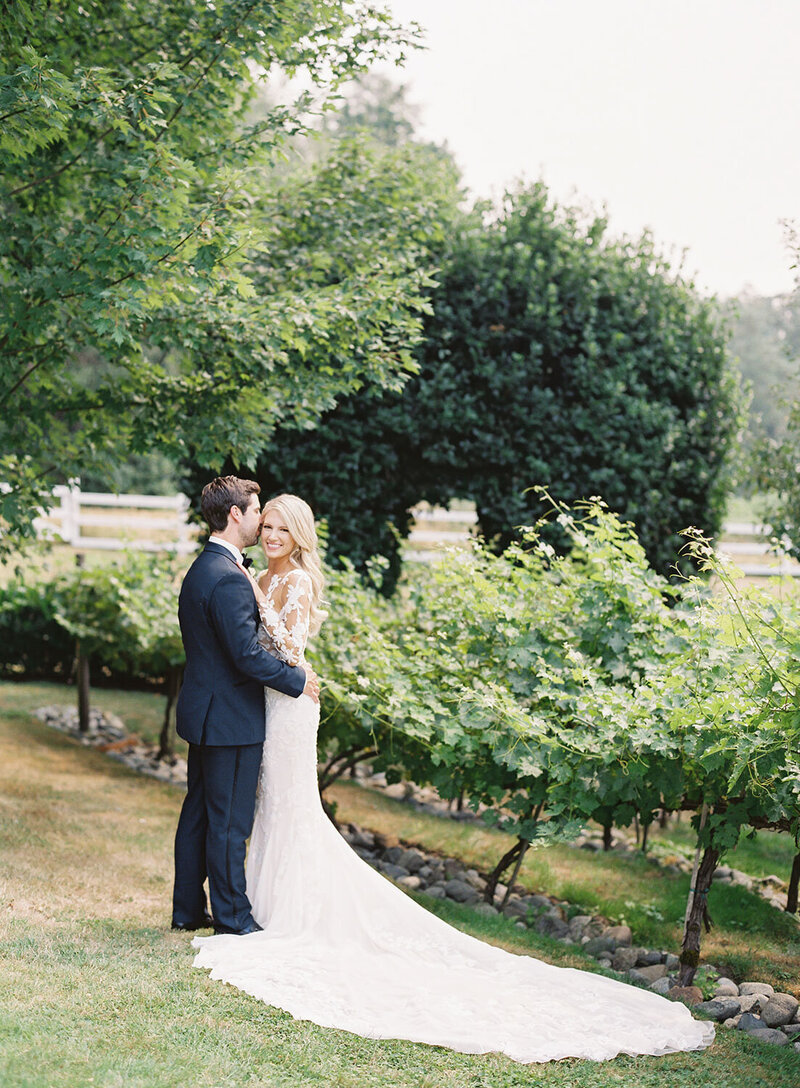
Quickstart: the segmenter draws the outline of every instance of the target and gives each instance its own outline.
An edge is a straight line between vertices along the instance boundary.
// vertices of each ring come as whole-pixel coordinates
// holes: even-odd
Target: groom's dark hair
[[[201,496],[201,511],[204,518],[212,532],[220,532],[226,528],[231,507],[236,506],[243,512],[248,508],[251,495],[260,493],[260,486],[256,481],[243,479],[234,476],[216,477],[204,487]]]

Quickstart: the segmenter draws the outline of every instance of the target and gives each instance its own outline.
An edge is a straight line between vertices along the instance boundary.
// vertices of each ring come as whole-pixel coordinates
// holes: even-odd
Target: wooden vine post
[[[76,677],[79,725],[79,732],[83,734],[88,733],[89,729],[90,703],[90,663],[88,654],[83,652],[80,637],[76,641]],[[85,556],[79,552],[76,556],[76,565],[79,569],[83,569]]]
[[[176,711],[178,697],[180,693],[184,670],[183,666],[173,666],[167,668],[166,681],[166,707],[159,742],[158,760],[172,759],[174,755]]]
[[[793,913],[797,913],[798,905],[798,885],[800,882],[800,852],[794,856],[787,894],[787,903],[785,908],[786,912]]]
[[[705,926],[706,932],[710,931],[711,921],[708,912],[707,896],[721,851],[710,845],[704,849],[701,859],[700,839],[709,813],[709,806],[704,803],[702,808],[698,833],[698,845],[696,849],[685,918],[684,933],[680,957],[680,965],[678,986],[691,986],[699,963],[700,947],[702,927]]]

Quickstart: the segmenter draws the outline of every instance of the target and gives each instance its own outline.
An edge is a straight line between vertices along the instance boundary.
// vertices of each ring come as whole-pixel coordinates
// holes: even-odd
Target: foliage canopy
[[[387,52],[401,56],[416,35],[396,27],[384,9],[354,0],[221,0],[177,0],[166,8],[143,0],[67,0],[57,4],[18,3],[4,23],[0,103],[4,229],[0,238],[0,479],[6,482],[0,517],[15,534],[30,532],[32,512],[55,482],[156,449],[217,469],[225,456],[252,461],[277,420],[305,424],[363,381],[398,386],[409,367],[429,284],[421,223],[437,200],[407,174],[396,189],[385,175],[376,190],[374,164],[350,143],[318,178],[276,185],[274,167],[288,138],[306,130],[327,93]],[[251,110],[262,79],[301,73],[313,87],[290,102]],[[407,200],[410,230],[398,232],[398,212]]]

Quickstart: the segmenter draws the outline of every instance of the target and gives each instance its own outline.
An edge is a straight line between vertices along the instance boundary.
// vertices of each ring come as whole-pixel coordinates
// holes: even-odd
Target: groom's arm
[[[257,641],[257,625],[253,616],[253,593],[246,578],[237,572],[223,577],[216,585],[209,600],[208,611],[213,628],[225,652],[238,670],[261,684],[297,698],[305,688],[306,676],[302,668],[286,664],[267,652]]]

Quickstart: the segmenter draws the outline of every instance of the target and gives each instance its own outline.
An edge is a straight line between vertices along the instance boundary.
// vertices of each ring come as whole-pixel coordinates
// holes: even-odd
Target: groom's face
[[[247,509],[243,511],[242,518],[240,522],[241,547],[249,547],[258,542],[260,531],[260,504],[257,494],[252,494]]]

